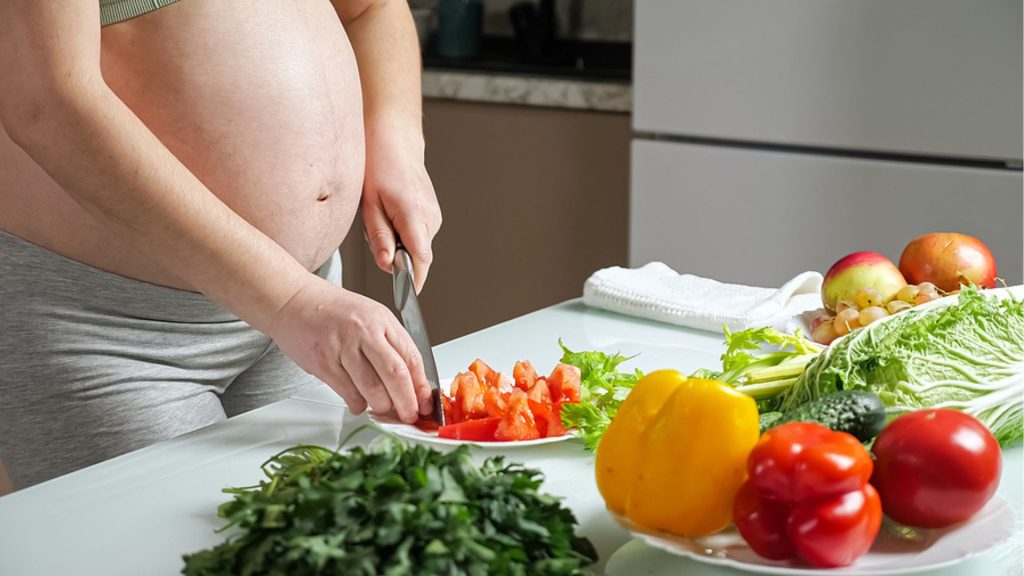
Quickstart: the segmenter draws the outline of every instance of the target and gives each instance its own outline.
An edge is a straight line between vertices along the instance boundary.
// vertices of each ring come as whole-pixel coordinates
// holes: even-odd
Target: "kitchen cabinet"
[[[1002,278],[1011,285],[1024,282],[1024,196],[1022,174],[1022,13],[1020,0],[903,0],[775,0],[645,0],[636,4],[630,232],[630,266],[660,259],[682,272],[755,285],[777,285],[803,270],[825,270],[840,257],[859,250],[872,250],[897,260],[908,241],[926,232],[960,232],[979,237],[993,251]]]
[[[1024,243],[1024,195],[1019,171],[892,161],[671,142],[635,140],[632,149],[632,222],[642,223],[631,230],[630,262],[639,263],[660,259],[676,269],[723,281],[776,287],[803,270],[825,271],[840,257],[857,250],[873,250],[897,261],[904,246],[916,236],[931,231],[958,231],[980,238],[990,247],[999,266],[999,276],[1011,284],[1021,284]]]
[[[434,244],[435,261],[420,301],[433,342],[438,343],[581,294],[584,281],[597,268],[626,264],[630,120],[627,114],[469,102],[443,99],[426,99],[424,107],[426,162],[442,208],[445,223]],[[390,276],[378,270],[367,251],[358,222],[342,248],[346,286],[387,304],[392,302]]]

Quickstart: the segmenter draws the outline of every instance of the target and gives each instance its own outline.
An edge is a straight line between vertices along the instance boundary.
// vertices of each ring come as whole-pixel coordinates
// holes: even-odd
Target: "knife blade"
[[[395,304],[404,325],[421,356],[423,369],[431,389],[433,409],[433,420],[442,427],[445,423],[439,377],[429,338],[416,295],[413,263],[409,254],[399,241],[395,254],[393,265],[393,287]]]

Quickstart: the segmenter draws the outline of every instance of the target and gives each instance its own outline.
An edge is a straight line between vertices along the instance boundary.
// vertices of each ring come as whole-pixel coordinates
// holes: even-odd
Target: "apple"
[[[930,282],[944,292],[956,291],[962,283],[972,282],[980,287],[994,287],[997,269],[995,260],[986,245],[976,238],[961,233],[929,233],[912,240],[905,248],[900,259],[899,269],[910,283],[915,284]]]
[[[834,313],[839,302],[845,300],[853,301],[861,288],[871,288],[879,292],[883,305],[891,300],[907,283],[900,271],[893,262],[878,253],[863,251],[847,255],[832,265],[826,274],[822,286],[822,300],[826,309]]]

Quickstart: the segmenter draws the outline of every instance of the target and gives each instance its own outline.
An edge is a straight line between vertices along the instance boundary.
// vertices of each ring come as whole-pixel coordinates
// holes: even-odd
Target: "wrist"
[[[377,148],[382,147],[396,149],[415,154],[422,158],[424,153],[425,145],[421,121],[417,118],[416,120],[402,119],[392,119],[368,121],[366,127],[366,142],[368,154]]]

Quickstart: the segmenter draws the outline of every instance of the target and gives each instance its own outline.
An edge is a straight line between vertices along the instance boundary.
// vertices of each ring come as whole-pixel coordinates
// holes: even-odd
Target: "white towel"
[[[801,273],[779,288],[766,288],[724,283],[694,275],[680,274],[661,262],[653,262],[637,269],[613,267],[596,271],[584,284],[583,302],[589,306],[626,314],[704,330],[721,332],[724,324],[732,331],[768,325],[790,333],[794,327],[803,327],[806,335],[805,312],[821,307],[820,293],[822,274],[810,271]]]

